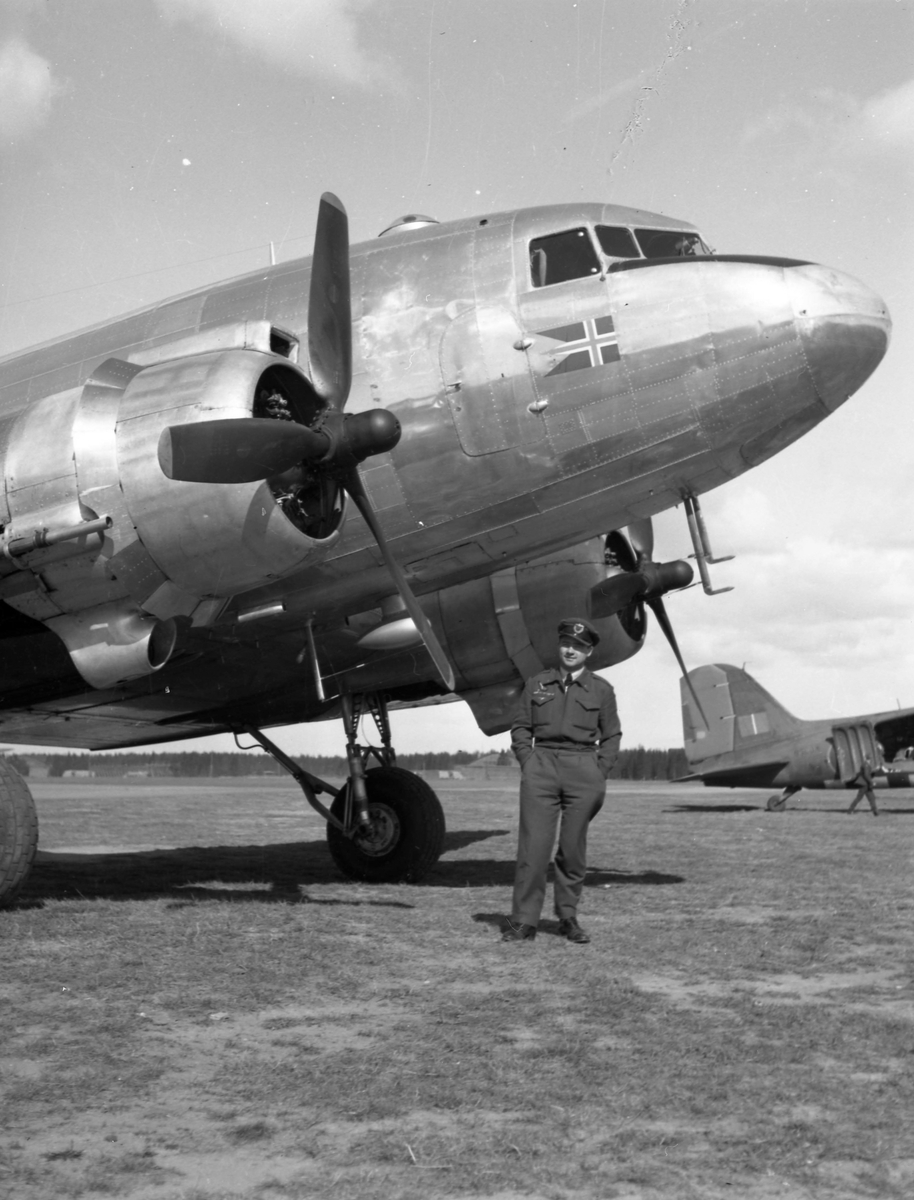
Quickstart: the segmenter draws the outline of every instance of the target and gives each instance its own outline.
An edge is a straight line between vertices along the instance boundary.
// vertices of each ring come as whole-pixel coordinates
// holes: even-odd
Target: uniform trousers
[[[512,921],[537,926],[544,902],[547,872],[558,826],[559,840],[555,860],[554,903],[556,915],[561,919],[575,917],[585,878],[588,825],[603,805],[606,783],[593,751],[561,750],[535,747],[522,769],[519,842],[513,897]]]
[[[867,799],[871,810],[874,815],[878,815],[878,811],[874,791],[871,784],[864,784],[859,787],[857,794],[849,807],[848,812],[854,812],[857,806],[864,797]]]

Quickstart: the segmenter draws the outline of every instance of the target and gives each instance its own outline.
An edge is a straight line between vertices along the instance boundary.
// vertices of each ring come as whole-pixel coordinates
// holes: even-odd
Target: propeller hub
[[[646,589],[643,594],[645,599],[663,595],[670,591],[687,587],[692,581],[694,573],[691,565],[682,559],[666,563],[658,563],[648,562],[639,564],[639,570],[645,581]]]
[[[392,412],[384,409],[376,409],[344,416],[344,434],[348,451],[356,462],[362,462],[368,457],[387,452],[393,449],[399,441],[401,434],[400,422]]]
[[[328,408],[315,425],[315,431],[326,439],[327,445],[325,452],[313,463],[312,468],[331,477],[342,480],[367,458],[390,451],[398,442],[402,433],[399,419],[386,409],[377,409],[351,414],[342,413]]]

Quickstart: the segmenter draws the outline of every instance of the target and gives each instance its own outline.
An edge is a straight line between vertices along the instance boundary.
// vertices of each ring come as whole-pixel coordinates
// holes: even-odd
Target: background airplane
[[[692,772],[683,780],[700,780],[708,786],[783,788],[768,799],[768,810],[783,810],[789,797],[801,789],[849,789],[865,755],[875,768],[884,768],[884,773],[875,775],[874,787],[907,788],[914,784],[910,752],[914,744],[914,707],[832,720],[801,720],[792,715],[745,671],[727,663],[697,667],[680,681],[685,753]]]
[[[712,254],[691,223],[614,205],[581,204],[495,213],[445,224],[412,214],[350,252],[345,208],[328,192],[319,207],[314,255],[194,292],[0,361],[0,449],[4,471],[0,733],[9,742],[115,748],[225,731],[249,733],[289,769],[328,824],[330,850],[344,872],[365,879],[416,878],[440,853],[445,820],[431,788],[395,766],[387,707],[463,698],[486,733],[507,729],[524,680],[550,659],[560,616],[584,610],[601,623],[596,669],[621,662],[641,649],[650,606],[680,659],[662,598],[692,578],[688,563],[655,563],[650,516],[683,503],[703,578],[709,556],[697,497],[769,458],[814,427],[862,385],[886,353],[891,322],[883,301],[865,285],[835,270],[794,259]],[[351,777],[342,791],[304,774],[262,734],[262,727],[343,717]],[[35,847],[34,808],[22,781],[7,780],[11,852],[0,887],[19,887]],[[374,717],[382,745],[373,751],[357,741],[361,715]]]

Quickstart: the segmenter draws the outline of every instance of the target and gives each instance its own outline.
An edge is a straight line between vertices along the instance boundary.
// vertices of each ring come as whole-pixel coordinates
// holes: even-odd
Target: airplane
[[[0,360],[0,448],[6,487],[0,499],[0,735],[6,743],[101,748],[130,747],[224,732],[251,739],[279,761],[327,823],[329,851],[345,876],[369,881],[419,879],[441,853],[446,821],[438,798],[423,780],[397,767],[389,722],[390,708],[464,700],[487,735],[507,729],[525,680],[551,660],[559,618],[581,611],[602,634],[591,664],[601,670],[633,656],[644,642],[649,608],[686,672],[662,599],[693,578],[689,562],[654,562],[651,517],[682,504],[706,592],[712,555],[698,497],[768,459],[818,424],[863,384],[887,352],[891,321],[881,297],[844,273],[797,259],[712,253],[694,224],[602,202],[519,209],[444,223],[413,213],[350,249],[347,210],[331,192],[320,200],[313,255],[190,292]],[[342,717],[350,775],[341,789],[304,772],[262,732],[266,727]],[[9,901],[23,884],[37,846],[37,817],[26,784],[2,761],[0,895]],[[359,742],[362,718],[374,720],[379,746]]]
[[[848,789],[858,786],[853,782],[865,756],[871,761],[876,788],[906,788],[914,786],[914,707],[839,719],[802,720],[793,716],[743,669],[720,663],[697,667],[680,680],[685,754],[692,773],[681,778],[680,782],[701,780],[706,786],[753,788],[782,787],[782,791],[769,796],[766,806],[769,811],[784,811],[788,799],[802,789]]]

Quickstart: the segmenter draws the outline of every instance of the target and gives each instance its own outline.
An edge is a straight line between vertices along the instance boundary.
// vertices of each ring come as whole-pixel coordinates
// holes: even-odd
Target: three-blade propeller
[[[350,495],[376,541],[383,560],[446,688],[454,690],[454,672],[401,567],[393,556],[361,480],[357,466],[367,458],[394,448],[401,434],[399,420],[383,408],[352,414],[342,412],[351,388],[352,362],[348,217],[338,197],[326,192],[321,199],[316,229],[309,298],[308,341],[312,387],[326,405],[312,428],[293,421],[255,418],[222,419],[168,427],[162,432],[158,450],[160,466],[167,477],[190,482],[245,483],[276,476],[305,461],[312,474],[331,477]]]
[[[598,619],[614,615],[632,604],[645,605],[651,609],[672,650],[694,700],[707,726],[707,719],[690,679],[663,601],[663,595],[690,586],[694,574],[691,565],[683,560],[661,563],[652,561],[653,543],[653,528],[649,517],[628,525],[630,542],[619,530],[611,531],[606,540],[606,549],[621,569],[619,573],[612,575],[592,588],[590,594],[590,615]]]

